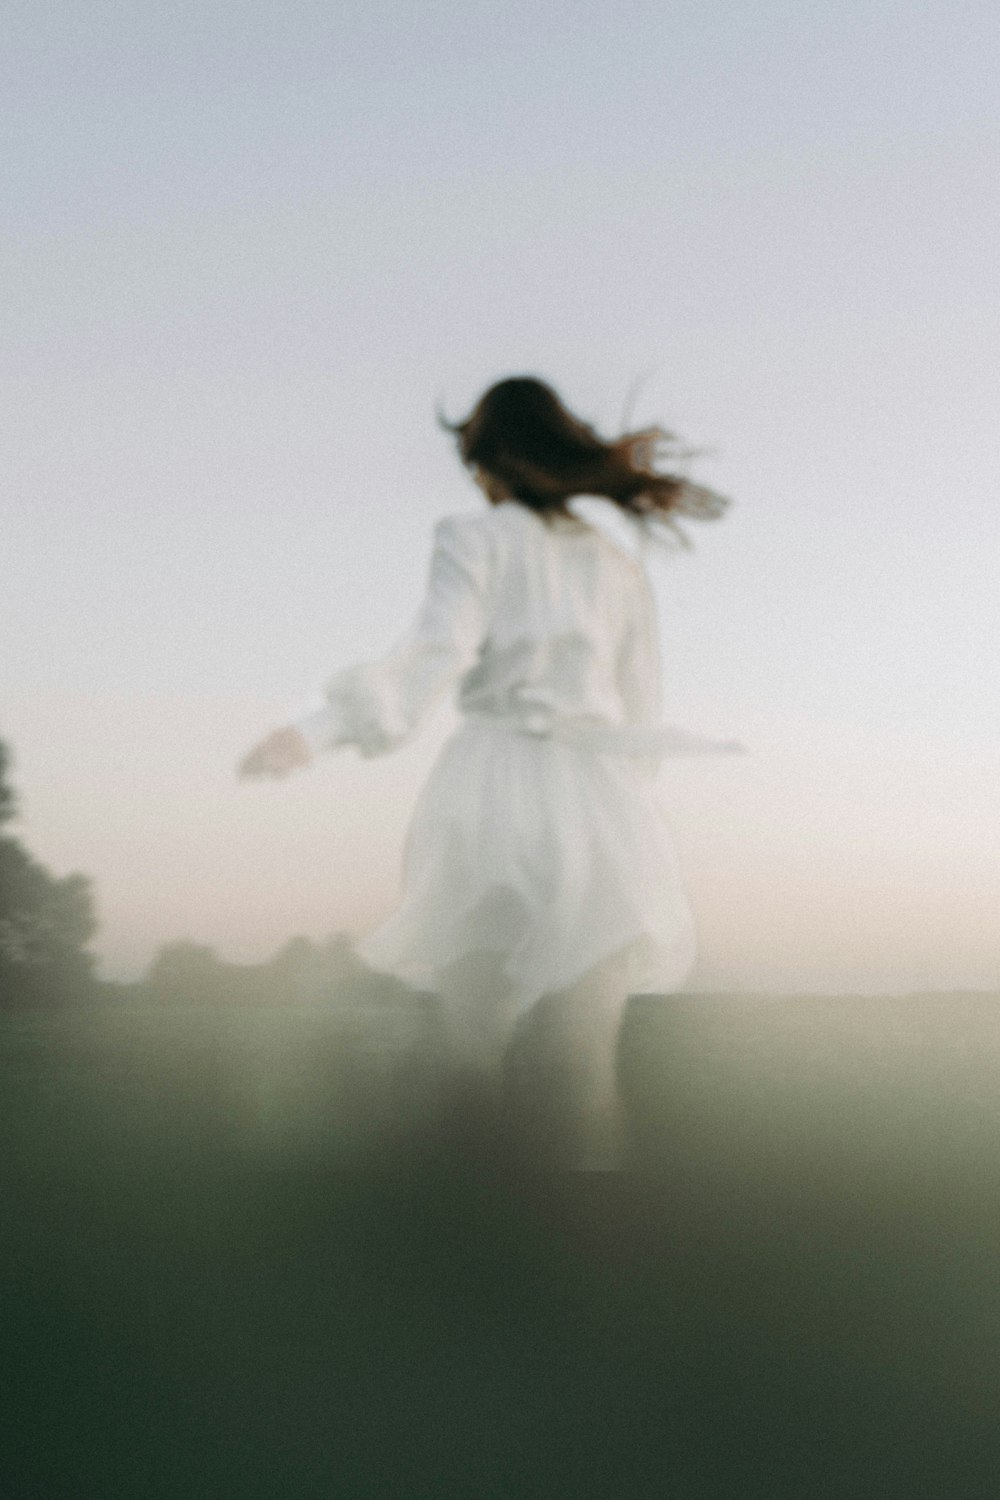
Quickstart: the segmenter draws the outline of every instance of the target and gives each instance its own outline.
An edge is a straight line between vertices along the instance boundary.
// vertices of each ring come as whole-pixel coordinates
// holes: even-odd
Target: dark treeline
[[[60,1003],[72,999],[93,998],[99,988],[94,977],[94,958],[88,946],[97,930],[90,881],[79,872],[58,878],[45,869],[6,829],[16,816],[16,797],[8,779],[10,753],[0,741],[0,983],[0,1005],[6,1008],[23,1005]]]
[[[415,1067],[411,1008],[367,1004],[393,992],[362,969],[346,938],[290,941],[264,965],[232,965],[196,942],[169,943],[136,985],[99,984],[89,946],[96,928],[87,879],[52,876],[5,830],[0,836],[0,1495],[15,1497],[304,1497],[510,1500],[514,1497],[881,1500],[992,1496],[997,1492],[997,1235],[1000,1039],[995,996],[837,997],[635,996],[626,1019],[621,1062],[632,1166],[626,1174],[540,1171],[535,1149],[547,1116],[527,1114],[518,1152],[499,1150],[474,1113],[435,1093],[433,1068]],[[15,813],[5,754],[0,762],[0,817],[6,830]],[[297,1004],[338,991],[338,1006]]]
[[[365,986],[367,972],[353,955],[349,937],[338,933],[319,945],[302,936],[293,937],[268,961],[255,965],[226,963],[208,946],[181,939],[162,945],[142,979],[129,984],[97,979],[96,958],[90,946],[98,930],[91,880],[82,873],[53,876],[8,829],[17,817],[17,798],[10,779],[10,749],[0,740],[0,1010],[71,1005],[107,998],[195,1004],[244,1003],[287,1003],[315,999],[324,987],[350,981],[353,994]]]
[[[373,985],[374,979],[353,953],[350,937],[338,933],[321,944],[302,936],[292,937],[268,960],[260,964],[238,964],[225,961],[209,946],[185,940],[171,942],[160,947],[143,979],[129,986],[106,986],[107,993],[115,991],[150,1002],[204,1005],[309,1003],[344,985],[356,996]]]

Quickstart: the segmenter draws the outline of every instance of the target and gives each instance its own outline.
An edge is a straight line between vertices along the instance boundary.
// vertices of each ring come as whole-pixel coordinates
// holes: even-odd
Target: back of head
[[[707,514],[703,500],[697,509],[685,503],[686,480],[655,467],[659,451],[671,442],[670,435],[658,427],[627,433],[614,440],[601,439],[594,428],[572,414],[549,385],[531,376],[505,378],[488,389],[464,421],[442,424],[457,437],[460,456],[467,466],[486,472],[512,497],[538,513],[567,513],[566,501],[576,494],[602,495],[633,514],[668,513]],[[725,503],[719,499],[718,514]]]

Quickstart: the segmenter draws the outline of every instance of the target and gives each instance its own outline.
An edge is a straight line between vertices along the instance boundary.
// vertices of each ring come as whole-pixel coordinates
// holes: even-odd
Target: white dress
[[[416,734],[444,694],[456,687],[464,722],[444,745],[419,798],[405,844],[401,899],[387,919],[355,947],[367,964],[418,989],[441,993],[462,988],[498,1056],[517,1022],[543,995],[566,991],[594,972],[609,975],[619,1011],[630,993],[671,991],[681,986],[695,959],[695,928],[669,831],[653,795],[652,782],[661,755],[736,749],[673,729],[660,720],[660,663],[654,605],[643,560],[594,521],[595,508],[625,520],[618,508],[589,498],[568,517],[546,521],[516,500],[437,522],[427,595],[413,626],[384,658],[342,671],[327,685],[325,706],[297,721],[315,751],[352,744],[366,757],[390,751]]]

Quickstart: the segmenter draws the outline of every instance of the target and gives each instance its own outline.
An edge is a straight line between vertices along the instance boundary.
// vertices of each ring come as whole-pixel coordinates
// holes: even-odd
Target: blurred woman
[[[695,959],[695,929],[670,834],[653,795],[652,782],[661,756],[737,749],[672,728],[661,721],[660,659],[654,605],[642,557],[645,543],[676,529],[676,517],[714,518],[727,503],[712,492],[661,469],[657,461],[669,435],[655,428],[604,440],[539,379],[518,376],[491,386],[464,421],[447,425],[488,504],[481,512],[450,515],[436,524],[426,596],[414,624],[384,657],[340,671],[327,686],[324,707],[269,735],[243,760],[241,774],[280,776],[309,763],[315,754],[353,744],[365,757],[385,754],[414,737],[444,694],[456,687],[463,722],[441,751],[416,806],[405,844],[402,891],[396,908],[355,950],[370,967],[440,997],[451,1064],[485,1091],[500,1089],[515,1057],[529,1067],[544,1038],[551,1087],[562,1089],[562,1133],[550,1159],[574,1168],[614,1168],[621,1159],[621,1109],[616,1076],[616,1046],[623,1008],[630,993],[675,991]],[[633,545],[594,520],[601,505],[623,519]]]

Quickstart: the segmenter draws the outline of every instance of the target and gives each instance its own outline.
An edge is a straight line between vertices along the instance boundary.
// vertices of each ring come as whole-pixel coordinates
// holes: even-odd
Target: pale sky
[[[297,709],[337,668],[384,650],[409,624],[423,589],[434,519],[482,504],[433,420],[436,400],[458,415],[500,375],[532,372],[552,381],[580,413],[613,432],[634,377],[647,374],[635,413],[713,451],[693,471],[735,499],[730,518],[691,531],[697,550],[657,565],[669,720],[749,745],[744,758],[666,763],[656,789],[675,832],[702,934],[701,987],[830,989],[1000,988],[1000,296],[1000,14],[993,0],[718,3],[310,0],[11,1],[0,62],[7,105],[0,308],[7,411],[3,449],[0,736],[13,747],[26,844],[58,873],[80,868],[94,878],[102,926],[96,945],[108,976],[138,975],[161,943],[184,936],[246,961],[265,957],[293,933],[365,932],[392,906],[404,833],[420,784],[455,718],[445,710],[416,744],[376,762],[344,752],[285,785],[236,783],[232,768],[253,739]]]

